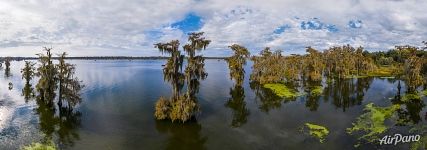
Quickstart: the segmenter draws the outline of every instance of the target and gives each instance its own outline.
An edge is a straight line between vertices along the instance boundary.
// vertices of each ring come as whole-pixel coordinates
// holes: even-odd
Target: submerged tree
[[[308,53],[305,57],[305,59],[304,63],[306,67],[304,67],[307,73],[305,73],[308,78],[313,81],[317,81],[322,79],[322,73],[325,65],[322,59],[322,54],[318,51],[310,47],[308,47],[306,51]]]
[[[45,52],[46,50],[46,55],[42,54],[43,53],[37,54],[39,57],[39,62],[40,64],[38,68],[37,67],[37,71],[36,75],[40,78],[38,84],[37,82],[36,89],[38,93],[39,93],[38,98],[47,103],[50,105],[53,105],[53,103],[55,96],[56,96],[55,91],[57,87],[57,71],[52,61],[52,54],[51,52],[52,48],[48,48],[44,47]]]
[[[196,99],[195,95],[198,91],[199,85],[199,80],[204,80],[207,76],[204,67],[204,58],[200,55],[196,56],[196,52],[203,50],[210,44],[210,40],[206,40],[203,36],[203,32],[197,33],[190,33],[188,38],[189,44],[184,45],[183,48],[187,55],[187,65],[183,73],[182,69],[184,57],[179,49],[179,40],[174,40],[168,43],[158,43],[154,45],[163,53],[165,52],[171,55],[163,69],[164,79],[172,84],[173,90],[173,96],[168,100],[162,96],[156,103],[156,108],[155,117],[160,120],[165,119],[171,119],[172,121],[179,120],[184,122],[190,119],[198,109],[197,99]],[[180,95],[180,91],[185,82],[187,86],[186,92],[184,95]]]
[[[228,67],[230,71],[230,78],[234,80],[237,83],[235,84],[241,86],[243,81],[245,72],[244,67],[245,64],[246,66],[246,60],[249,56],[250,54],[248,50],[244,47],[236,44],[232,44],[234,45],[228,47],[234,51],[234,55],[230,57],[226,58],[227,64],[228,62]]]
[[[255,56],[251,58],[254,63],[252,67],[252,73],[249,80],[257,82],[261,84],[270,83],[285,82],[286,70],[287,66],[284,66],[285,62],[281,54],[281,51],[279,50],[272,52],[269,47],[266,47],[265,49],[260,52],[260,56]],[[289,75],[287,76],[291,76],[293,75]]]
[[[7,57],[4,59],[5,63],[5,75],[6,77],[10,77],[10,67],[11,63],[10,65],[11,58],[9,57]]]
[[[234,88],[230,88],[230,93],[231,97],[226,104],[226,106],[231,108],[232,110],[233,108],[233,115],[232,126],[234,127],[238,127],[244,124],[247,120],[247,116],[249,115],[249,111],[246,107],[246,103],[244,100],[245,96],[244,92],[244,88],[242,86],[245,74],[244,65],[246,65],[246,60],[249,56],[250,54],[248,50],[244,47],[236,44],[231,45],[233,46],[228,46],[234,51],[234,55],[230,57],[226,58],[230,72],[230,78],[235,81]]]
[[[76,105],[81,102],[80,90],[84,87],[78,79],[74,77],[75,71],[74,65],[65,62],[66,57],[66,53],[61,54],[58,61],[58,64],[54,64],[52,58],[51,48],[44,48],[47,54],[38,54],[39,58],[39,66],[35,73],[34,63],[26,62],[25,66],[21,71],[23,76],[27,81],[28,87],[31,88],[30,81],[33,75],[38,75],[39,80],[36,86],[37,96],[36,102],[38,106],[35,110],[39,116],[40,130],[46,135],[44,141],[48,141],[54,139],[53,136],[56,136],[59,141],[60,147],[71,145],[73,145],[73,141],[79,139],[78,133],[75,131],[80,124],[80,119],[81,113],[73,109]],[[58,91],[58,97],[57,106],[53,105],[55,101],[56,93]],[[62,104],[65,99],[67,106]],[[26,89],[24,87],[23,91],[25,94]]]
[[[57,76],[59,84],[58,89],[59,93],[58,98],[59,96],[58,105],[62,106],[62,102],[64,99],[67,103],[68,108],[71,109],[77,104],[81,102],[81,98],[79,93],[82,88],[84,87],[80,82],[77,77],[74,76],[75,72],[75,66],[71,64],[65,62],[65,59],[67,55],[67,53],[63,52],[59,57],[59,62],[56,66],[56,67],[58,71],[58,75]]]
[[[25,66],[21,71],[22,75],[22,79],[25,79],[25,84],[23,89],[22,90],[22,95],[24,96],[25,100],[29,100],[30,98],[34,97],[34,90],[31,83],[29,82],[32,80],[36,73],[35,70],[36,70],[35,65],[35,63],[30,61],[25,61]]]

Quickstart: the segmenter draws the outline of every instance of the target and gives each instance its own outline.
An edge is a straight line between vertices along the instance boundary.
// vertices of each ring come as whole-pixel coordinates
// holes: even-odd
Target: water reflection
[[[165,150],[190,150],[188,149],[197,150],[203,150],[208,149],[204,146],[208,138],[205,135],[204,137],[201,133],[202,127],[201,123],[200,125],[195,118],[191,118],[193,119],[187,121],[185,124],[181,124],[171,123],[170,121],[162,120],[156,120],[156,123],[155,121],[157,131],[163,134],[167,134],[168,136]]]
[[[318,109],[319,105],[319,100],[322,93],[317,93],[311,92],[316,89],[316,87],[322,86],[321,85],[321,80],[317,81],[307,80],[303,80],[303,84],[305,88],[305,92],[307,93],[305,106],[311,111],[315,111]]]
[[[44,134],[44,138],[42,142],[46,142],[53,139],[57,138],[59,143],[60,147],[65,147],[74,145],[74,141],[79,139],[79,135],[77,131],[80,124],[80,120],[81,114],[79,111],[74,111],[69,109],[65,107],[57,107],[57,108],[49,106],[48,104],[41,100],[37,100],[37,104],[38,106],[35,110],[36,114],[38,114],[39,118],[39,123],[40,131]]]
[[[422,121],[422,117],[420,115],[421,112],[425,106],[425,102],[421,99],[415,98],[410,98],[407,100],[403,100],[401,93],[402,88],[401,83],[402,82],[398,81],[397,90],[397,92],[392,101],[393,104],[399,104],[401,105],[400,109],[397,110],[398,118],[397,125],[402,126],[404,126],[412,124],[416,124]],[[409,90],[405,90],[407,91],[403,94],[414,94]]]
[[[230,88],[230,94],[231,96],[225,105],[227,107],[231,108],[233,111],[233,117],[231,125],[233,127],[239,127],[246,123],[247,121],[247,119],[250,113],[248,109],[246,107],[245,97],[244,88],[241,86],[236,84],[234,87],[235,88]]]
[[[251,82],[250,84],[250,88],[255,92],[256,97],[261,103],[259,104],[259,108],[262,112],[266,112],[267,114],[270,110],[274,109],[277,109],[281,107],[282,101],[286,102],[288,101],[284,101],[284,99],[278,96],[270,90],[265,88],[260,84],[255,82]]]
[[[349,108],[352,106],[357,105],[361,105],[366,91],[368,90],[374,78],[360,78],[356,79],[348,79],[334,80],[330,82],[327,82],[327,85],[324,90],[324,100],[329,101],[332,97],[332,103],[338,108],[342,108],[343,113],[344,112]]]

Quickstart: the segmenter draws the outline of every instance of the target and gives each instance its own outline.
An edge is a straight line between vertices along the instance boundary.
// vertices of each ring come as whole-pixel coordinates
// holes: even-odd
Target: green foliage
[[[324,143],[325,140],[327,135],[329,134],[329,130],[325,127],[323,126],[310,123],[305,123],[305,127],[308,129],[309,133],[311,136],[316,138],[319,139],[320,143]],[[303,130],[304,132],[304,127]]]
[[[67,54],[65,52],[60,55],[59,59],[59,63],[55,65],[55,67],[57,71],[57,78],[59,86],[58,85],[59,91],[59,104],[61,104],[64,99],[67,103],[69,107],[75,106],[77,104],[81,102],[81,98],[79,93],[84,86],[80,82],[78,78],[74,76],[75,72],[75,66],[71,64],[65,62],[65,61]]]
[[[194,113],[198,111],[198,105],[194,100],[190,99],[185,95],[184,96],[180,96],[179,100],[172,102],[172,106],[169,117],[172,121],[173,122],[177,120],[183,122],[185,122],[191,118],[194,114]]]
[[[427,89],[420,92],[424,95],[422,96],[427,96]]]
[[[325,65],[324,61],[322,58],[322,53],[310,47],[308,47],[306,51],[308,53],[305,57],[303,64],[305,65],[305,71],[308,76],[309,79],[313,81],[318,81],[322,79],[322,75]]]
[[[170,119],[172,122],[177,121],[185,122],[191,118],[194,114],[194,113],[198,111],[198,105],[194,100],[190,99],[185,95],[181,96],[180,96],[176,99],[168,100],[161,96],[157,102],[156,101],[155,112],[154,116],[155,115],[156,119],[161,120]]]
[[[157,101],[155,105],[155,118],[157,118],[159,120],[167,119],[170,113],[171,107],[170,101],[164,98],[165,97],[160,97]]]
[[[293,90],[288,88],[287,86],[283,84],[276,83],[274,84],[264,84],[263,87],[271,90],[272,91],[278,96],[285,98],[293,98],[298,97],[303,95],[303,93],[299,93]]]
[[[322,94],[323,92],[323,87],[321,86],[315,86],[312,90],[311,88],[310,94],[314,96],[318,96]]]
[[[250,76],[250,80],[253,81],[257,82],[261,84],[272,83],[280,82],[284,82],[287,75],[289,77],[295,75],[295,73],[289,71],[293,71],[296,69],[292,69],[289,67],[285,66],[285,59],[281,56],[281,52],[282,51],[278,50],[273,53],[268,46],[265,49],[260,52],[260,56],[255,56],[251,58],[254,63],[252,67],[252,73]],[[287,73],[287,70],[289,74],[285,74]]]
[[[351,124],[354,126],[350,128],[347,128],[347,133],[352,134],[355,132],[361,131],[365,134],[357,139],[362,140],[363,140],[369,143],[377,142],[381,134],[385,133],[386,132],[388,128],[385,124],[386,119],[390,119],[400,107],[400,105],[394,105],[387,107],[380,107],[374,106],[373,102],[366,105],[364,110],[364,114],[358,117],[356,122]],[[357,147],[359,144],[354,145]]]
[[[399,74],[400,74],[399,68],[395,66],[391,65],[387,66],[381,66],[376,69],[372,70],[374,71],[368,72],[368,74],[367,75],[371,77],[388,77],[393,76]]]
[[[25,66],[21,71],[22,75],[22,79],[25,79],[27,84],[28,83],[33,79],[33,78],[36,73],[35,70],[37,69],[34,67],[35,65],[36,64],[30,61],[25,61]]]
[[[178,40],[174,40],[168,43],[158,43],[154,46],[159,49],[160,52],[169,54],[172,56],[168,59],[163,71],[164,79],[172,84],[173,96],[168,100],[162,97],[156,103],[156,110],[154,115],[158,120],[169,119],[173,121],[178,120],[184,122],[188,120],[199,110],[195,94],[198,93],[199,85],[200,85],[199,80],[204,80],[207,76],[204,67],[204,58],[200,55],[196,56],[196,51],[205,50],[211,40],[206,40],[203,36],[204,32],[200,32],[196,33],[190,33],[188,40],[190,42],[182,47],[187,54],[187,64],[183,73],[182,69],[184,57],[179,49],[180,44]],[[180,91],[184,84],[185,81],[187,85],[187,90],[184,95],[180,95]]]
[[[39,95],[39,99],[40,99],[46,102],[46,103],[53,104],[54,97],[56,96],[55,91],[57,87],[57,70],[56,70],[54,65],[52,62],[52,54],[51,52],[52,48],[46,48],[45,46],[44,50],[46,51],[46,55],[42,54],[38,54],[40,66],[37,68],[37,72],[36,75],[40,78],[36,86],[36,90],[38,91]]]
[[[409,92],[410,91],[413,91],[419,86],[423,84],[423,78],[421,75],[421,71],[423,63],[423,62],[422,58],[421,58],[416,55],[416,53],[418,50],[418,48],[414,47],[401,47],[398,49],[409,51],[410,55],[405,61],[404,66],[404,79],[408,87]]]
[[[50,141],[46,143],[41,143],[35,142],[30,144],[30,145],[22,147],[21,149],[24,150],[54,150],[58,149],[54,143],[52,142],[54,141]]]
[[[233,46],[228,46],[234,51],[234,55],[230,57],[226,58],[227,64],[228,62],[228,67],[230,71],[230,78],[235,80],[236,84],[238,85],[242,85],[244,78],[245,71],[244,68],[243,68],[246,63],[246,58],[248,58],[250,54],[248,50],[244,47],[236,44],[231,45]]]

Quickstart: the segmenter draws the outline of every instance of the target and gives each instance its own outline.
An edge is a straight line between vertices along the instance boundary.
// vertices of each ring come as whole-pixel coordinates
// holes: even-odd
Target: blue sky
[[[304,47],[311,46],[320,50],[333,46],[348,44],[356,46],[363,46],[369,51],[385,50],[397,45],[409,44],[419,46],[423,40],[427,40],[427,9],[419,6],[427,6],[426,0],[309,0],[305,1],[295,0],[232,0],[129,0],[120,2],[115,0],[77,0],[73,1],[63,0],[52,1],[48,0],[18,0],[14,1],[0,0],[0,56],[32,56],[36,53],[40,52],[43,46],[53,47],[57,53],[64,51],[68,52],[72,56],[118,55],[123,56],[157,56],[161,55],[152,45],[158,42],[165,42],[176,39],[180,40],[182,45],[186,42],[186,35],[190,32],[205,32],[206,38],[213,40],[207,50],[202,53],[206,56],[228,56],[232,52],[226,47],[233,44],[240,44],[249,48],[252,54],[256,54],[266,46],[283,50],[285,54],[298,53],[305,53]]]

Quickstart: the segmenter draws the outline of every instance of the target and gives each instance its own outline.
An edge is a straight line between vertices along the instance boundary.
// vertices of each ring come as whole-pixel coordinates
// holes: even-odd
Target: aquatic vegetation
[[[400,105],[394,105],[387,107],[380,107],[374,106],[374,103],[370,103],[365,106],[364,110],[364,114],[358,117],[356,122],[351,124],[354,126],[350,128],[347,128],[347,133],[352,134],[355,132],[359,132],[359,131],[364,133],[365,134],[357,139],[362,140],[363,140],[369,143],[377,142],[381,134],[382,134],[386,132],[388,128],[385,124],[386,119],[390,119],[400,107]],[[359,146],[359,144],[356,144],[355,147]]]
[[[187,98],[186,95],[185,95],[177,97],[180,99],[169,100],[163,97],[160,97],[158,101],[156,102],[155,107],[155,112],[154,117],[155,115],[156,119],[161,120],[169,119],[173,122],[179,120],[177,121],[185,122],[191,118],[198,109],[198,104],[193,100]]]
[[[24,150],[56,150],[57,148],[55,144],[54,145],[53,141],[48,141],[50,142],[44,143],[34,142],[27,146],[22,147],[21,149]]]
[[[420,141],[414,142],[410,145],[410,149],[413,150],[426,149],[427,147],[427,126],[425,125],[417,125],[413,127],[409,130],[409,133],[414,134],[421,135]]]
[[[185,122],[191,118],[198,109],[198,105],[194,100],[188,99],[185,95],[180,97],[180,100],[177,100],[173,102],[172,103],[171,111],[170,112],[169,117],[172,121],[173,122],[177,120],[183,122]]]
[[[319,139],[320,143],[323,143],[328,135],[329,134],[329,130],[325,127],[320,125],[309,123],[305,123],[305,127],[308,129],[309,133],[311,136],[316,138]],[[305,128],[301,129],[304,131]]]
[[[427,89],[420,92],[424,95],[422,96],[427,96]]]
[[[171,106],[170,101],[163,97],[160,97],[157,101],[155,105],[155,114],[154,114],[157,119],[162,120],[168,118],[171,108]]]
[[[275,84],[264,84],[263,87],[271,90],[278,96],[285,98],[293,98],[298,97],[303,95],[303,93],[299,93],[293,90],[288,88],[286,85],[278,83],[273,83]]]
[[[400,72],[398,72],[398,68],[394,67],[396,66],[388,65],[390,66],[381,66],[376,69],[375,69],[372,71],[367,73],[368,76],[373,77],[391,77]]]
[[[421,98],[421,97],[417,92],[415,93],[408,93],[403,95],[401,100],[404,102],[408,102],[412,100],[420,100]]]
[[[321,86],[315,86],[310,92],[311,95],[318,96],[322,94],[323,92],[323,87]]]

